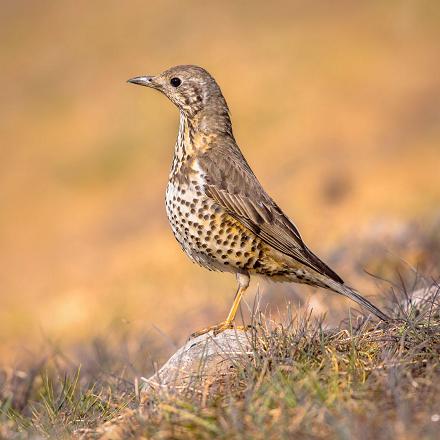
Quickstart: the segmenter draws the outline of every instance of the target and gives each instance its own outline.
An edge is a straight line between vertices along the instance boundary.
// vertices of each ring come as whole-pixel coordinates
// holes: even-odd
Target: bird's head
[[[220,89],[213,77],[207,71],[200,67],[192,65],[179,65],[169,69],[156,76],[140,76],[127,80],[131,83],[148,87],[158,90],[163,93],[183,112],[187,115],[191,116],[208,107],[223,107],[227,110],[227,106]]]

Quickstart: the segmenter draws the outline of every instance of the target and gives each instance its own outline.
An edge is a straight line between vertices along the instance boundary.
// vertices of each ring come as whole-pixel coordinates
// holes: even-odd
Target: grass
[[[255,315],[254,329],[249,333],[254,354],[243,358],[232,375],[218,380],[215,386],[205,390],[189,387],[178,394],[173,393],[149,394],[142,403],[138,377],[153,369],[146,366],[145,355],[147,346],[154,347],[154,342],[141,335],[126,336],[110,344],[96,340],[85,354],[77,355],[84,362],[81,368],[57,349],[48,357],[24,371],[2,372],[0,401],[1,438],[27,438],[31,435],[44,438],[98,438],[106,432],[112,438],[297,438],[312,439],[337,438],[343,439],[436,438],[440,427],[440,287],[433,283],[431,287],[419,290],[412,305],[407,288],[395,293],[394,316],[401,320],[391,324],[375,323],[361,316],[353,317],[332,329],[325,328],[323,319],[312,319],[311,315],[295,314],[291,308],[283,324],[274,324],[260,313]],[[138,345],[131,344],[137,337]]]

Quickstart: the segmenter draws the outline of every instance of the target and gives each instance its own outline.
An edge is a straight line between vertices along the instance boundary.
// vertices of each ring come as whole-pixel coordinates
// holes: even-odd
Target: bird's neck
[[[180,120],[178,134],[175,146],[174,154],[170,178],[177,175],[180,171],[184,163],[188,160],[191,155],[193,151],[193,146],[194,130],[190,120],[181,110],[180,115]]]
[[[213,141],[216,137],[233,137],[231,122],[228,109],[225,104],[222,106],[213,106],[207,107],[192,115],[189,115],[183,111],[180,112],[180,121],[177,139],[176,141],[171,175],[178,173],[182,166],[192,160],[199,154],[216,145]]]
[[[198,133],[206,135],[211,135],[232,136],[232,126],[228,108],[224,98],[221,96],[213,100],[207,105],[206,105],[199,111],[190,117],[190,122]]]

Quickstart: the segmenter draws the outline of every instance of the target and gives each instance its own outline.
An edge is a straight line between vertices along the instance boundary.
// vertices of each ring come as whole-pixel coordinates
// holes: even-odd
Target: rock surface
[[[150,392],[163,391],[173,393],[178,393],[190,387],[197,390],[203,389],[226,379],[228,375],[236,373],[238,362],[249,358],[253,353],[250,338],[251,333],[247,333],[239,330],[231,329],[214,336],[212,332],[202,335],[188,341],[172,355],[170,359],[150,378],[144,379],[143,390],[143,398],[148,397]]]

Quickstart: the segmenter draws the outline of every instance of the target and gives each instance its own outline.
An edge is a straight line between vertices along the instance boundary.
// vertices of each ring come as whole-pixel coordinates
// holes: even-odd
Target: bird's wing
[[[200,155],[198,159],[200,167],[204,173],[206,182],[205,189],[206,194],[227,211],[230,215],[249,229],[266,243],[277,250],[320,273],[325,275],[337,282],[343,283],[343,280],[307,248],[294,224],[284,214],[278,206],[263,189],[238,148],[231,145],[217,146],[206,153]]]

